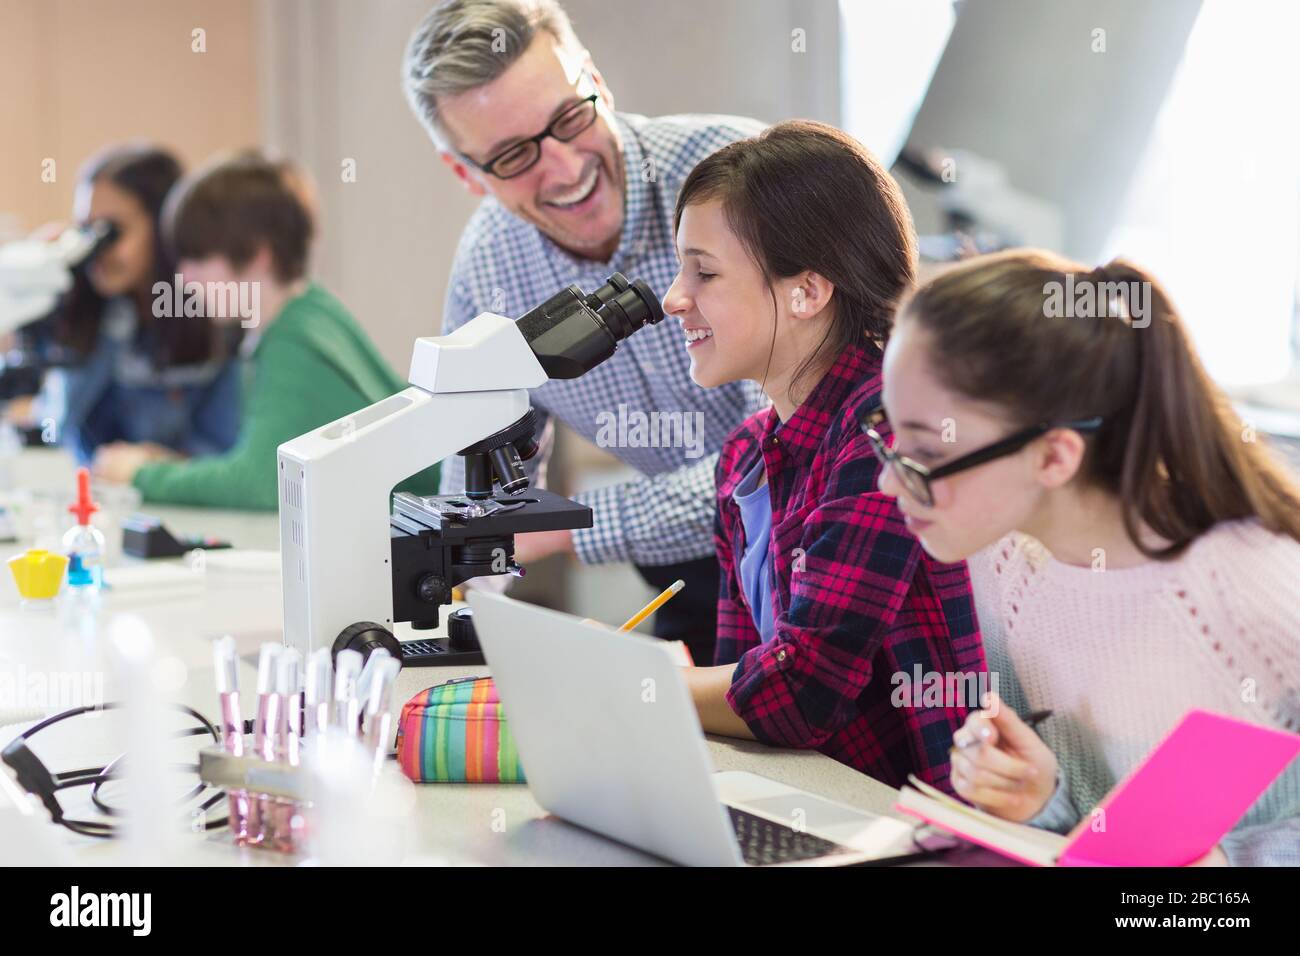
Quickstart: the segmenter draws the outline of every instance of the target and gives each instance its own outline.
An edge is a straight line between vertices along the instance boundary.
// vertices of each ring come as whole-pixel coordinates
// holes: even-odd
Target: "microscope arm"
[[[319,647],[329,647],[340,630],[357,621],[371,621],[393,628],[389,493],[396,484],[487,434],[505,427],[524,415],[529,407],[528,390],[433,394],[413,386],[361,411],[279,446],[280,528],[286,643],[307,654]]]
[[[449,335],[417,339],[409,373],[411,388],[281,445],[278,453],[281,546],[285,641],[305,654],[329,646],[351,625],[368,622],[390,631],[398,615],[394,608],[394,553],[388,494],[396,484],[446,457],[463,451],[475,467],[464,493],[479,510],[497,482],[508,497],[526,487],[519,460],[534,451],[528,390],[553,379],[574,379],[612,356],[619,343],[644,325],[660,322],[664,316],[656,296],[645,283],[616,273],[590,294],[571,284],[515,320],[484,312]],[[451,562],[459,575],[479,569],[482,554],[469,554],[471,544],[509,542],[516,530],[590,526],[591,511],[561,498],[568,510],[542,500],[548,492],[524,511],[521,501],[505,516],[481,513],[460,516],[483,533],[458,528],[462,561]],[[443,590],[436,590],[432,607],[420,607],[422,622],[434,621]],[[419,530],[413,534],[423,543],[434,537]],[[404,506],[424,508],[421,502],[405,501]]]
[[[393,624],[389,493],[399,482],[520,419],[530,408],[528,389],[544,383],[547,378],[513,320],[485,312],[451,335],[417,340],[411,371],[412,387],[281,445],[278,454],[282,575],[285,643],[307,654],[319,647],[329,647],[342,628],[359,621],[372,621],[391,629]]]

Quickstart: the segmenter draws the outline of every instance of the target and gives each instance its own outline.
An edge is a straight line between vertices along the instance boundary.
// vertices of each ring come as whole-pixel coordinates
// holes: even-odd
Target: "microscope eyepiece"
[[[620,342],[645,325],[658,323],[664,317],[659,301],[649,286],[641,280],[629,281],[623,274],[616,273],[589,295],[573,284],[519,318],[517,325],[548,376],[553,379],[576,378],[612,356]],[[495,483],[508,495],[516,495],[529,487],[529,479],[522,465],[539,451],[532,410],[511,425],[459,451],[465,459],[465,497],[475,502],[492,498]]]
[[[117,224],[111,219],[101,218],[76,228],[78,243],[72,259],[67,265],[74,269],[86,266],[107,249],[119,238],[121,231]]]
[[[639,279],[630,282],[620,273],[613,273],[606,283],[586,297],[587,305],[603,319],[617,341],[621,341],[646,324],[656,324],[664,318],[660,302],[645,282]]]
[[[663,314],[658,298],[643,280],[630,281],[620,273],[614,273],[603,285],[588,295],[573,284],[517,320],[520,330],[548,376],[553,379],[569,379],[578,377],[610,357],[620,342],[645,325],[661,322]]]

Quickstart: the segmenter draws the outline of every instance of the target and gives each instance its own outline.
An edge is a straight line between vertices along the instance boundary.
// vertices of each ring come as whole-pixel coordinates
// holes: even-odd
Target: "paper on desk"
[[[222,549],[203,552],[203,567],[210,572],[226,574],[249,574],[258,576],[279,575],[281,571],[281,556],[279,551],[250,549]]]
[[[161,593],[168,597],[178,594],[187,594],[201,591],[204,587],[203,576],[185,565],[169,564],[142,564],[112,567],[105,572],[105,592],[115,605],[126,599],[154,596]]]

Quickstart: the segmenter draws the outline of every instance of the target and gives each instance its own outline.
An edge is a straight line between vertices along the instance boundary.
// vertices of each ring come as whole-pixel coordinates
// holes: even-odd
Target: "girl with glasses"
[[[900,311],[884,359],[884,413],[860,421],[883,468],[880,482],[928,553],[942,561],[969,561],[989,667],[1002,687],[955,737],[953,781],[957,794],[996,816],[1064,831],[1079,822],[1194,706],[1300,733],[1300,489],[1205,374],[1171,301],[1152,276],[1121,260],[1092,271],[1052,254],[1029,250],[976,259],[941,275],[917,291]],[[1204,863],[1300,863],[1300,766],[1290,768]],[[1059,309],[1062,289],[1088,291],[1082,309]],[[1037,733],[1017,715],[1052,710]],[[1196,794],[1169,794],[1170,801],[1196,800]]]
[[[704,729],[785,747],[814,748],[892,785],[913,774],[948,790],[950,740],[980,696],[973,690],[984,669],[966,567],[930,559],[903,525],[896,507],[874,487],[881,469],[855,416],[879,407],[881,357],[896,302],[913,281],[916,252],[911,222],[897,184],[861,145],[837,129],[811,122],[787,122],[715,152],[692,170],[679,192],[674,223],[681,268],[664,301],[665,311],[681,321],[694,382],[706,388],[746,380],[760,382],[772,403],[735,430],[722,449],[717,475],[717,549],[721,572],[715,664],[685,671]]]

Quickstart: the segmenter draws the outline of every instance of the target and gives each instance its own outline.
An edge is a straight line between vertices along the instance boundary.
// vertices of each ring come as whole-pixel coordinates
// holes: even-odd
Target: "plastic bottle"
[[[77,517],[77,524],[68,530],[63,537],[63,549],[69,560],[67,575],[69,588],[84,593],[98,593],[103,584],[103,569],[102,564],[105,547],[105,539],[102,533],[90,523],[90,516],[100,508],[91,498],[89,471],[83,467],[77,471],[78,489],[77,501],[69,507],[69,511]]]

